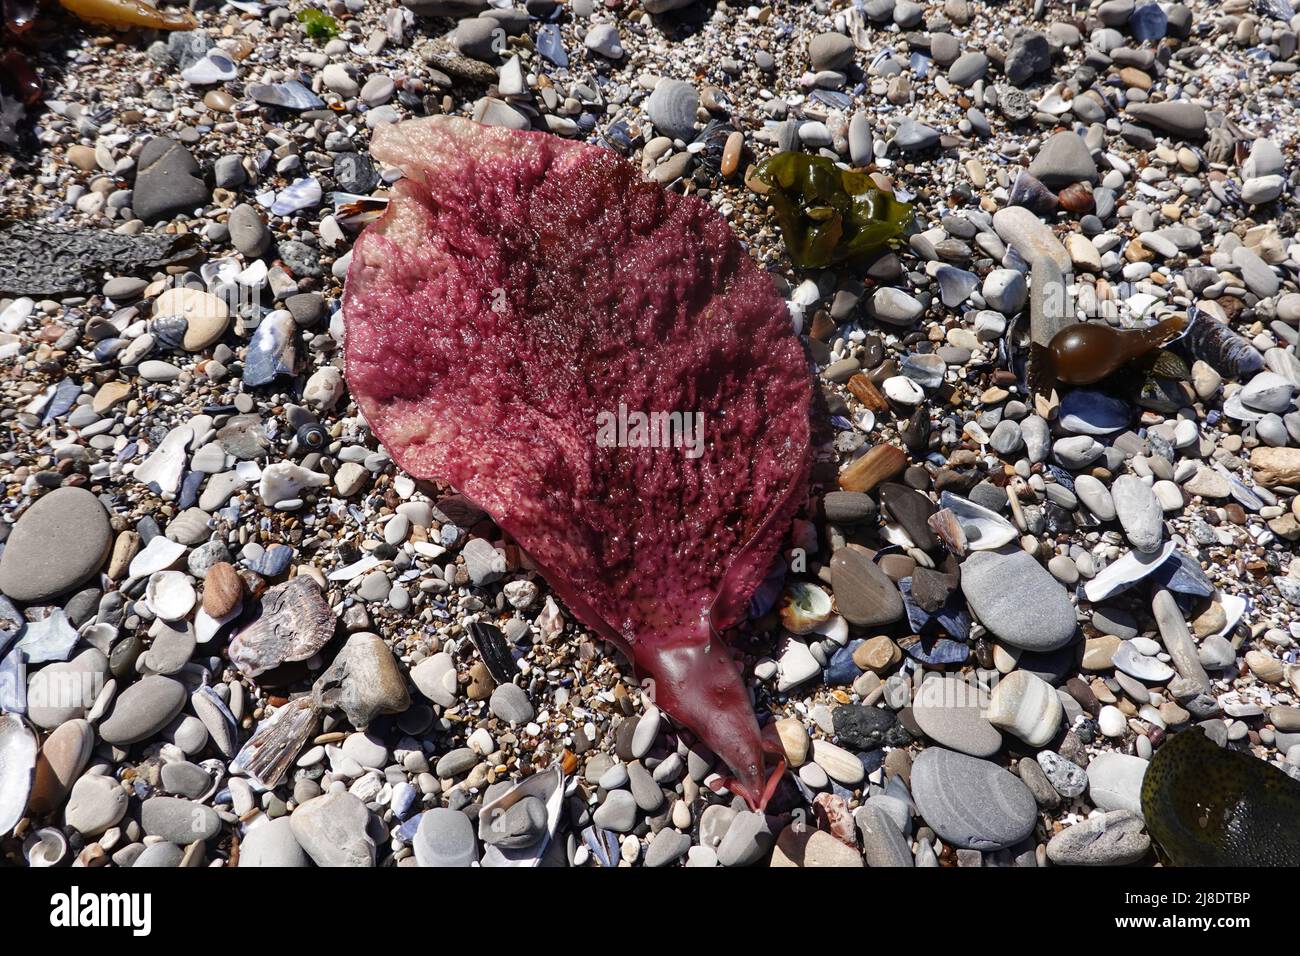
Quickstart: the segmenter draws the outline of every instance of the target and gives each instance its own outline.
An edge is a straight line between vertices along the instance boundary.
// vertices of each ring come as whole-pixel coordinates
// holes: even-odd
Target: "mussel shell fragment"
[[[940,500],[940,507],[950,512],[959,524],[965,537],[967,550],[993,550],[1009,543],[1018,537],[1018,532],[1014,525],[991,510],[966,499],[948,492],[942,492]],[[944,532],[939,529],[934,529],[942,537]]]
[[[508,643],[500,629],[487,622],[477,621],[470,624],[470,636],[484,664],[495,681],[499,684],[510,683],[518,673],[518,666],[510,652]]]
[[[1234,378],[1244,379],[1264,369],[1264,357],[1251,343],[1228,326],[1197,309],[1193,308],[1190,315],[1188,329],[1176,344],[1193,358],[1203,360],[1223,375]]]

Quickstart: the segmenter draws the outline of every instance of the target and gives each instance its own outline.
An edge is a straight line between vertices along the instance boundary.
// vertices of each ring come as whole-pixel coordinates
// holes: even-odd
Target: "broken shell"
[[[322,648],[334,634],[335,617],[319,587],[311,577],[303,575],[269,589],[262,597],[259,616],[236,635],[229,647],[229,657],[247,677],[252,678],[286,662],[306,660]]]
[[[237,618],[242,611],[242,601],[237,601],[233,608],[225,614],[219,617],[214,617],[201,607],[196,614],[194,622],[196,643],[205,644],[212,640],[220,631],[224,625]]]
[[[1160,550],[1152,555],[1132,550],[1109,564],[1084,585],[1083,592],[1086,599],[1094,603],[1102,601],[1124,590],[1153,573],[1171,557],[1176,549],[1175,541],[1166,541]]]
[[[146,592],[146,598],[149,606],[157,617],[165,621],[176,621],[184,619],[194,607],[196,600],[196,594],[187,574],[179,571],[160,571],[151,576]]]
[[[482,807],[478,816],[478,831],[484,846],[484,853],[479,865],[489,867],[534,867],[539,865],[558,826],[563,806],[565,778],[561,764],[557,762],[548,770],[528,777]],[[493,822],[518,802],[529,797],[541,799],[546,805],[546,830],[536,842],[526,847],[507,847],[489,841],[489,830]]]
[[[940,502],[941,507],[950,511],[959,523],[966,538],[968,549],[973,551],[997,549],[1019,537],[1015,526],[995,512],[969,500],[947,492],[942,492]]]
[[[510,653],[509,647],[503,634],[499,628],[487,622],[476,621],[470,624],[470,636],[484,664],[496,683],[501,684],[510,683],[519,671],[518,665]]]
[[[834,612],[832,599],[824,590],[815,585],[802,582],[792,582],[787,584],[781,599],[780,614],[783,626],[792,633],[801,635],[810,633],[831,618]]]
[[[938,511],[927,519],[927,525],[940,539],[951,552],[958,557],[964,557],[968,551],[968,542],[962,527],[955,514],[950,509],[944,508]]]
[[[24,857],[30,867],[55,867],[64,860],[68,852],[68,842],[66,837],[58,828],[46,827],[38,830],[28,836],[23,845]]]
[[[268,466],[262,472],[259,485],[259,495],[265,504],[273,506],[283,501],[296,498],[306,489],[320,487],[329,483],[329,477],[325,474],[309,470],[289,462],[278,462]]]
[[[28,802],[37,760],[37,738],[20,718],[6,714],[0,716],[0,835],[9,833],[22,819]]]
[[[318,727],[321,713],[310,695],[304,695],[277,709],[272,716],[261,721],[253,735],[244,745],[231,763],[229,769],[232,774],[246,774],[265,789],[273,789],[283,780],[290,767]]]

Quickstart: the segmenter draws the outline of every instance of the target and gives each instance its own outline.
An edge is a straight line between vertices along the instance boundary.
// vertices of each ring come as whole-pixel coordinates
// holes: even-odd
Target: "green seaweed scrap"
[[[767,198],[775,210],[790,259],[798,268],[816,268],[870,260],[903,238],[912,216],[912,207],[877,186],[867,173],[843,169],[828,158],[795,152],[781,152],[761,163],[757,175],[771,188]]]
[[[339,34],[339,28],[335,18],[317,9],[309,8],[297,12],[296,19],[303,24],[306,36],[311,39],[318,40],[330,40]]]

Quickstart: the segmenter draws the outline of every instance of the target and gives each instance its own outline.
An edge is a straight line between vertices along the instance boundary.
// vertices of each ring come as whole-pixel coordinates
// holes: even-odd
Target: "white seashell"
[[[196,594],[188,574],[178,571],[158,571],[151,576],[146,591],[147,602],[157,617],[165,621],[177,621],[185,618],[193,608],[196,601]]]
[[[258,259],[239,272],[236,277],[237,283],[247,288],[261,288],[265,283],[269,270],[264,260]]]
[[[833,602],[829,594],[818,586],[804,582],[795,582],[786,584],[780,606],[781,623],[794,634],[806,634],[812,632],[820,625],[828,621],[834,612]]]
[[[133,578],[145,577],[170,568],[185,554],[186,546],[157,534],[132,560],[128,569],[129,576]]]
[[[68,854],[68,842],[66,837],[58,828],[47,827],[38,830],[28,836],[23,845],[23,852],[29,866],[41,868],[57,866]]]
[[[1226,615],[1226,622],[1223,628],[1218,631],[1215,636],[1223,637],[1232,632],[1240,621],[1248,607],[1248,601],[1240,596],[1224,594],[1220,592],[1217,597]]]
[[[902,526],[894,522],[887,522],[880,531],[880,536],[887,542],[907,549],[911,549],[917,546]]]
[[[815,627],[812,632],[825,637],[842,648],[847,645],[849,636],[849,627],[847,621],[840,614],[835,614],[828,620]]]
[[[903,405],[913,406],[918,405],[924,400],[924,392],[918,384],[908,377],[899,375],[886,378],[882,387],[885,394],[891,400]]]
[[[107,623],[89,623],[82,628],[80,634],[82,642],[99,650],[107,656],[119,633],[117,628]]]
[[[376,567],[381,563],[379,559],[373,555],[366,555],[352,563],[334,570],[327,575],[328,580],[350,582]],[[444,550],[439,547],[439,551]]]
[[[952,512],[966,537],[968,550],[991,550],[1004,546],[1017,538],[1018,533],[1014,525],[991,510],[966,499],[948,492],[942,492],[939,506]]]
[[[292,463],[282,461],[268,466],[262,472],[259,484],[259,495],[265,504],[274,505],[279,502],[299,497],[304,489],[321,487],[329,483],[329,477],[322,473],[312,471]]]
[[[214,618],[200,607],[195,616],[195,629],[196,643],[205,644],[212,640],[220,631],[223,626],[238,617],[242,611],[243,604],[241,599],[224,617]]]
[[[134,472],[135,479],[143,484],[156,483],[164,496],[174,496],[179,488],[183,471],[187,460],[186,450],[195,435],[190,425],[181,425],[171,430],[145,462],[138,466]]]
[[[241,269],[240,261],[232,256],[203,263],[200,269],[200,275],[208,289],[212,291],[215,287],[229,284],[235,281]]]
[[[20,718],[8,714],[0,715],[0,836],[9,833],[22,820],[27,804],[33,780],[37,757],[37,741],[35,736]]]
[[[1149,554],[1131,551],[1110,564],[1084,585],[1084,595],[1089,602],[1095,603],[1103,600],[1150,575],[1174,554],[1175,546],[1174,541],[1167,541],[1159,551]]]

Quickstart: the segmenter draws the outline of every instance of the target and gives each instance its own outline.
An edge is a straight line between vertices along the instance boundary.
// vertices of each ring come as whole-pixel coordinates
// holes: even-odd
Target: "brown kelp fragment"
[[[1075,323],[1057,332],[1045,349],[1035,351],[1031,356],[1030,380],[1035,390],[1045,394],[1058,384],[1079,386],[1094,384],[1112,375],[1128,364],[1147,358],[1158,360],[1156,352],[1179,335],[1187,325],[1185,317],[1174,317],[1145,328],[1122,331],[1102,322]]]
[[[758,807],[768,796],[762,744],[744,682],[720,635],[746,617],[748,598],[763,579],[796,510],[805,503],[809,464],[810,375],[784,304],[720,216],[699,200],[665,192],[609,150],[440,116],[375,129],[375,158],[403,169],[385,216],[365,230],[355,245],[345,295],[347,379],[367,421],[399,465],[416,477],[447,483],[481,507],[518,543],[582,622],[629,654],[647,693],[660,708],[692,728],[734,770],[733,788]]]
[[[166,11],[135,0],[59,0],[60,5],[82,20],[90,23],[115,29],[141,28],[167,30],[189,30],[197,27],[197,21],[186,11]]]
[[[800,268],[820,268],[839,263],[867,261],[903,238],[905,228],[911,222],[911,206],[878,187],[867,173],[842,169],[830,159],[797,152],[780,152],[759,165],[758,177],[770,187],[766,197],[775,210],[791,261]]]
[[[1141,802],[1147,829],[1166,859],[1179,866],[1300,866],[1300,783],[1260,758],[1215,745],[1198,727],[1174,735],[1157,750],[1143,779]]]

